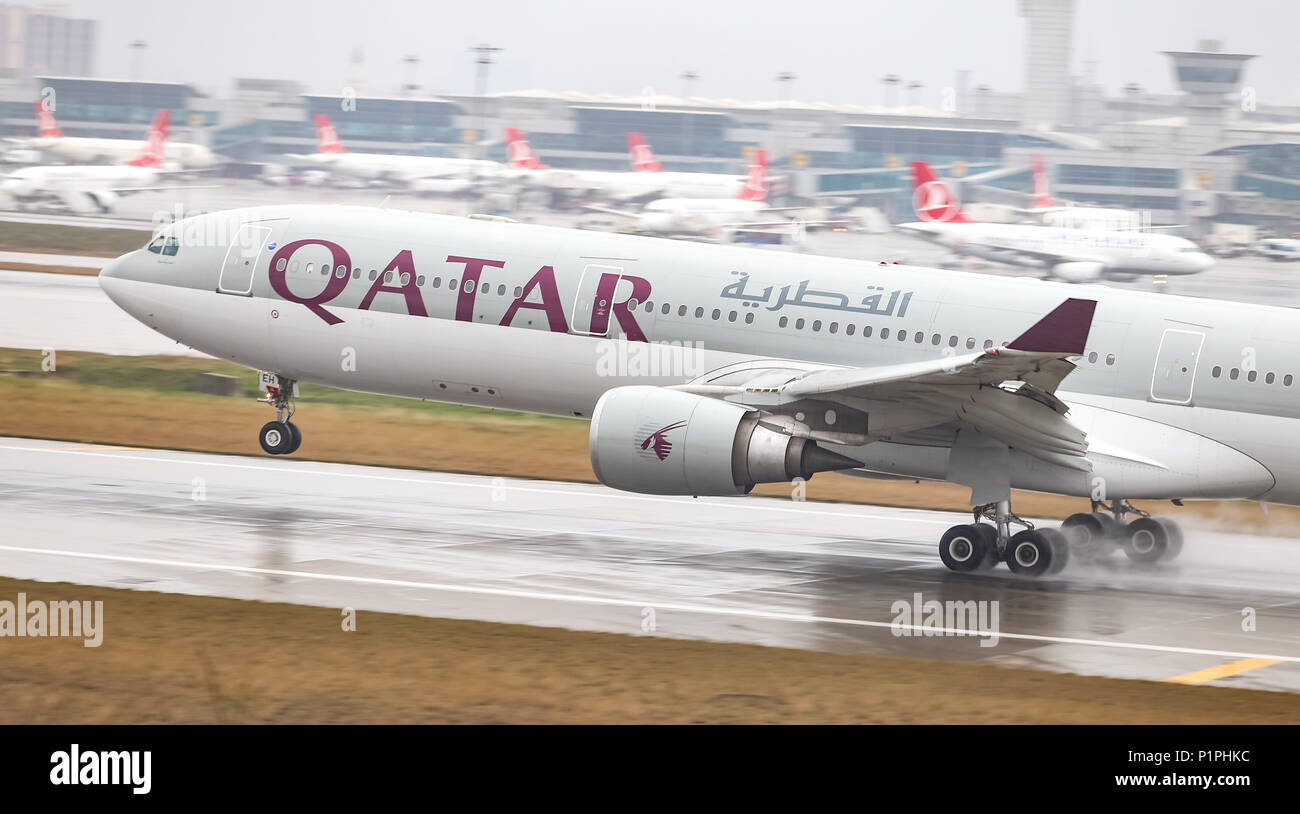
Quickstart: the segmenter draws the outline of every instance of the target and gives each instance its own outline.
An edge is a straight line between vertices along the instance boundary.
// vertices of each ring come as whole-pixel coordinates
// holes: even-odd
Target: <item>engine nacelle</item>
[[[591,423],[590,452],[593,469],[600,482],[613,488],[648,494],[729,496],[746,494],[758,483],[787,482],[797,477],[807,479],[817,472],[857,467],[861,463],[818,446],[815,442],[785,434],[761,425],[758,412],[724,401],[660,387],[632,386],[609,389],[596,404]]]
[[[1104,270],[1103,264],[1095,262],[1075,261],[1056,264],[1051,270],[1052,276],[1063,281],[1073,283],[1083,283],[1096,281],[1102,277]]]

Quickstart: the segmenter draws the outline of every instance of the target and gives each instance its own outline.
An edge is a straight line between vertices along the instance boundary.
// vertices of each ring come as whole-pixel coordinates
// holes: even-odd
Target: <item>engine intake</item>
[[[787,482],[795,478],[809,478],[817,472],[858,467],[860,462],[818,446],[815,441],[793,437],[762,425],[757,411],[711,398],[659,387],[631,386],[611,389],[600,398],[593,413],[590,435],[590,452],[593,469],[599,481],[613,488],[648,494],[725,496],[746,494],[758,483]]]

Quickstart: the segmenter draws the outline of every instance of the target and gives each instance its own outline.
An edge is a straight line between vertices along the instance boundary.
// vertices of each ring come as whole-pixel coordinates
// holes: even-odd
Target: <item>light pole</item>
[[[485,114],[484,107],[488,70],[494,61],[493,56],[505,49],[484,44],[480,44],[470,50],[476,54],[476,88],[475,92],[476,100],[476,137],[475,155],[479,154],[479,147],[483,142],[484,118]]]
[[[906,105],[913,108],[917,102],[913,95],[919,95],[919,91],[924,88],[924,84],[919,81],[913,80],[906,85]],[[912,160],[916,160],[920,157],[913,153]]]
[[[148,42],[138,39],[128,43],[131,51],[130,73],[129,77],[132,85],[132,107],[129,118],[134,121],[138,115],[139,101],[139,90],[137,82],[142,52],[148,47]]]
[[[405,66],[406,77],[402,88],[404,97],[403,106],[404,129],[403,140],[408,141],[412,139],[414,129],[412,118],[411,99],[418,87],[417,74],[420,57],[409,53],[401,59]]]
[[[692,84],[701,77],[696,71],[686,70],[679,77],[683,83],[683,91],[682,95],[683,103],[683,152],[689,157],[693,151],[693,120],[690,114],[684,110],[685,102],[691,95]]]
[[[1129,128],[1127,149],[1129,153],[1128,168],[1129,183],[1128,188],[1128,194],[1131,200],[1136,193],[1135,184],[1135,156],[1133,155],[1136,151],[1136,132],[1138,111],[1136,106],[1138,98],[1142,92],[1142,87],[1136,83],[1128,83],[1124,89],[1129,101]]]
[[[791,85],[797,78],[793,72],[785,71],[776,75],[775,80],[778,84],[780,99],[788,104],[791,100]],[[779,158],[780,134],[780,119],[773,121],[773,134],[772,163],[775,164]]]
[[[897,87],[902,80],[897,74],[887,74],[881,79],[884,89],[884,107],[888,110],[892,111],[896,105]],[[893,151],[893,134],[892,129],[887,125],[886,130],[887,137],[884,141],[885,154],[882,163],[888,167],[890,157]]]

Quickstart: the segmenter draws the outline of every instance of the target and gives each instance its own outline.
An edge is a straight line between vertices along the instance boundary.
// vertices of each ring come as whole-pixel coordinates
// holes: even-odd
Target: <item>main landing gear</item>
[[[941,538],[939,546],[940,559],[951,570],[961,572],[990,570],[1003,561],[1014,574],[1037,577],[1058,573],[1067,565],[1072,555],[1084,560],[1096,561],[1110,556],[1115,548],[1122,548],[1132,561],[1145,564],[1174,559],[1182,551],[1183,535],[1177,524],[1164,518],[1154,518],[1123,500],[1115,500],[1109,505],[1094,500],[1092,513],[1077,513],[1066,519],[1060,529],[1039,528],[1013,514],[1008,500],[976,507],[973,512],[974,523],[951,527]],[[1010,527],[1014,524],[1023,528],[1013,534]],[[1129,515],[1139,515],[1127,523]]]
[[[263,425],[259,433],[259,442],[264,451],[272,455],[282,455],[294,453],[301,445],[302,435],[298,427],[290,420],[294,412],[293,397],[296,391],[296,382],[272,374],[262,373],[261,380],[268,396],[258,401],[270,404],[276,408],[276,419]]]

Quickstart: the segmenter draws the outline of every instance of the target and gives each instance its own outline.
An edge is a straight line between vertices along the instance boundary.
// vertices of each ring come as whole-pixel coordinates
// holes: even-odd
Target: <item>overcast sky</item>
[[[140,60],[140,79],[188,81],[217,94],[227,93],[233,76],[303,80],[313,91],[338,92],[347,79],[350,55],[358,48],[364,57],[363,92],[391,93],[404,79],[403,55],[418,55],[417,81],[432,92],[472,93],[474,70],[469,48],[481,41],[504,48],[491,72],[489,90],[547,89],[639,94],[647,87],[674,94],[682,91],[681,72],[691,68],[702,76],[694,85],[696,95],[758,100],[780,98],[773,76],[784,70],[796,73],[793,96],[808,101],[878,104],[884,99],[880,77],[889,72],[926,84],[917,102],[938,106],[941,88],[953,85],[956,69],[971,70],[971,84],[1015,91],[1022,87],[1024,33],[1014,0],[860,0],[820,1],[647,0],[638,3],[507,0],[337,2],[333,0],[111,0],[68,0],[69,12],[102,20],[99,75],[125,78],[131,71],[130,41],[143,38],[150,45]],[[1261,103],[1300,104],[1300,4],[1292,0],[1076,0],[1073,71],[1082,74],[1086,61],[1095,61],[1095,76],[1110,94],[1132,81],[1157,94],[1175,90],[1164,50],[1191,50],[1201,38],[1219,38],[1227,51],[1259,54],[1245,75]]]

